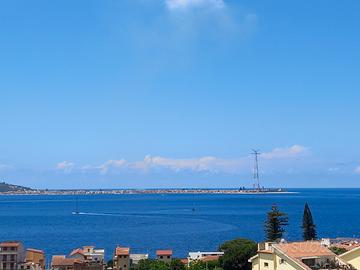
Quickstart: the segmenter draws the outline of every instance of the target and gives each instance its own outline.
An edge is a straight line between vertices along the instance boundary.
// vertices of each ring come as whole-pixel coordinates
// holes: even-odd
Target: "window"
[[[170,256],[167,256],[168,259],[170,259]]]
[[[279,263],[280,261],[280,264],[283,264],[287,262],[283,259],[280,259]]]
[[[15,255],[12,254],[10,260],[13,261],[15,260]]]
[[[126,264],[124,264],[124,268],[126,268]]]
[[[268,267],[270,265],[266,262],[264,262],[264,267]]]
[[[7,255],[3,255],[3,261],[7,261]]]
[[[160,256],[160,259],[163,259],[163,256]]]

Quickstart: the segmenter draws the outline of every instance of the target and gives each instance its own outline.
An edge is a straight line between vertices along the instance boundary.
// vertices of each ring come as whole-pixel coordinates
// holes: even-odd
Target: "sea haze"
[[[301,220],[304,202],[310,204],[320,237],[360,237],[360,189],[293,189],[297,193],[285,194],[245,195],[216,195],[212,194],[196,195],[177,194],[173,195],[151,195],[147,194],[131,195],[49,196],[4,195],[0,197],[0,240],[22,240],[27,247],[44,249],[48,256],[56,254],[67,254],[74,248],[84,245],[95,245],[106,249],[106,258],[110,258],[116,245],[130,246],[133,253],[148,253],[153,256],[156,249],[172,248],[176,257],[185,257],[189,251],[204,251],[215,250],[223,241],[238,237],[244,237],[259,241],[264,238],[263,227],[267,212],[275,202],[283,212],[289,213],[289,223],[285,237],[289,240],[301,239]],[[78,210],[83,214],[77,215],[72,214],[76,207],[76,200],[78,200]]]

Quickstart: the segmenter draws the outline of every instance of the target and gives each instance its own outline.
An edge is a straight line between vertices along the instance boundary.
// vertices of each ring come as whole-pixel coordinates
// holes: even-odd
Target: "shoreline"
[[[5,192],[0,193],[0,197],[2,195],[132,195],[151,194],[168,195],[175,194],[173,195],[182,194],[188,194],[192,195],[199,194],[212,194],[217,195],[221,194],[236,195],[255,195],[278,194],[293,194],[298,192],[288,191],[284,189],[265,189],[261,190],[245,189],[193,189],[182,189],[177,189],[104,189],[106,190],[98,189],[84,189],[54,190],[28,190]]]

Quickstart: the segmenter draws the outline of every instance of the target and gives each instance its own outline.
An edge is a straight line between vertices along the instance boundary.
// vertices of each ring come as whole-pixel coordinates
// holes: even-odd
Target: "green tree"
[[[173,259],[172,261],[171,259],[170,266],[170,270],[186,270],[185,264],[180,260],[178,259]]]
[[[310,240],[314,240],[317,238],[316,227],[314,223],[311,211],[307,202],[304,207],[303,219],[302,223],[303,235],[303,239],[306,241]]]
[[[334,253],[337,255],[340,255],[348,251],[347,250],[347,249],[340,247],[333,246],[333,247],[328,248]]]
[[[238,238],[240,239],[235,239],[224,243],[220,246],[219,250],[224,252],[224,256],[221,257],[219,261],[221,267],[225,270],[246,270],[251,269],[251,265],[248,261],[251,257],[255,255],[257,251],[257,246],[256,242],[252,241],[253,240]]]
[[[162,261],[146,259],[147,260],[140,260],[137,266],[135,267],[133,267],[133,269],[140,270],[170,270],[170,265]]]
[[[108,261],[106,265],[107,268],[113,268],[113,260],[112,259]]]
[[[215,260],[213,261],[206,261],[208,262],[200,261],[196,261],[191,263],[188,269],[189,270],[222,270],[222,267],[221,269],[220,265],[219,261]]]
[[[285,231],[284,226],[288,225],[288,218],[286,214],[282,212],[279,211],[278,206],[274,204],[271,209],[272,210],[267,213],[267,219],[265,223],[265,229],[266,241],[275,241],[282,238],[283,234]]]

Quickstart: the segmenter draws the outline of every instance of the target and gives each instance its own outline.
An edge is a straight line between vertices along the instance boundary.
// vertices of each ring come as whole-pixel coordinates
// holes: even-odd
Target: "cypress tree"
[[[304,207],[303,219],[302,223],[303,235],[303,239],[306,241],[310,240],[314,240],[317,238],[316,227],[314,223],[311,211],[307,202]]]
[[[267,213],[267,219],[265,223],[265,229],[266,241],[275,241],[281,239],[285,231],[284,226],[288,225],[288,219],[287,214],[284,213],[279,211],[278,207],[274,204],[271,209],[272,210]]]

